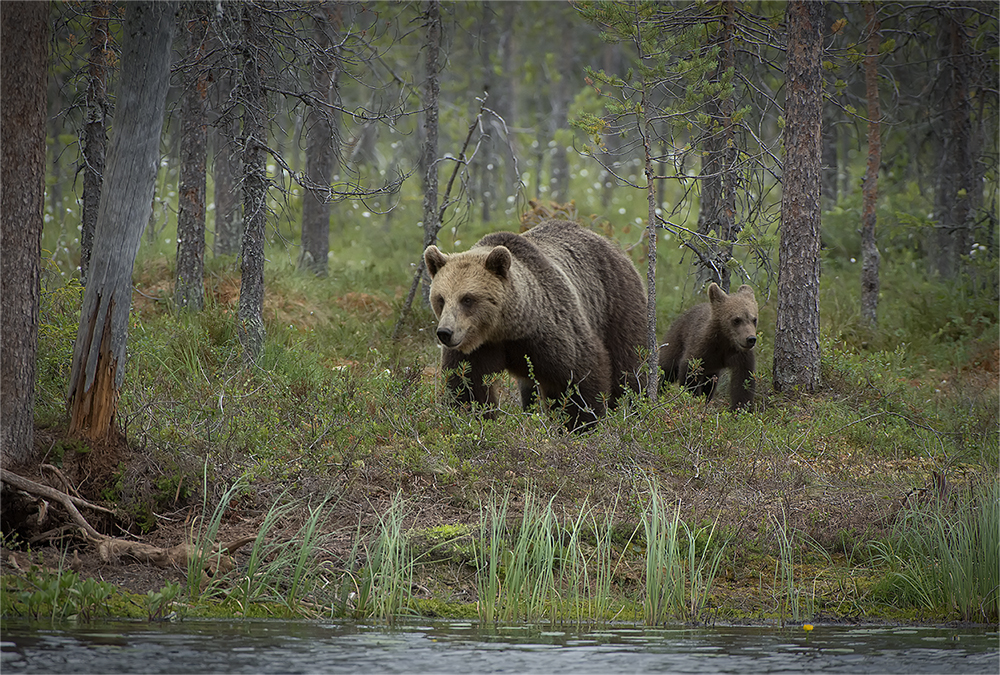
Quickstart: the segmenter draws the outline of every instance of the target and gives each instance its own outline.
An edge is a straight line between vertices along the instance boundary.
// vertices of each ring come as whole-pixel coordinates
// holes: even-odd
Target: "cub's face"
[[[501,329],[502,306],[508,291],[511,255],[503,245],[490,249],[481,248],[446,256],[434,245],[427,247],[424,256],[426,266],[432,278],[430,293],[431,306],[438,319],[436,335],[442,345],[469,354],[485,343],[494,339]]]
[[[756,333],[758,318],[758,309],[753,290],[749,285],[743,285],[734,293],[728,295],[714,283],[709,287],[709,295],[713,316],[731,345],[738,349],[746,351],[752,350],[756,343]]]

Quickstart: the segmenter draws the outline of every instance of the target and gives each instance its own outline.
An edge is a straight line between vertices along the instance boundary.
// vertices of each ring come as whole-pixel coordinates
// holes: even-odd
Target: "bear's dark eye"
[[[757,317],[754,317],[752,320],[754,326],[757,326],[758,321]]]
[[[444,303],[443,297],[437,294],[432,300],[433,307],[436,313],[440,313],[442,311]]]
[[[460,303],[464,309],[471,309],[476,303],[476,298],[470,295],[466,295],[461,298]]]
[[[738,326],[742,323],[742,319],[739,317],[737,317],[733,319],[733,324],[734,326]]]

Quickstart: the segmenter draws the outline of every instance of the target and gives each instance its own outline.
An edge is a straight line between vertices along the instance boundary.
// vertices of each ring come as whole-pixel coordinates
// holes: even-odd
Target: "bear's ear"
[[[510,251],[504,246],[496,246],[488,255],[485,262],[486,269],[502,279],[506,279],[508,275],[509,270],[512,260]]]
[[[432,279],[437,273],[446,263],[446,256],[434,245],[429,245],[424,252],[424,257],[425,265]]]
[[[708,288],[708,295],[711,303],[718,303],[723,301],[729,296],[713,281]]]
[[[739,287],[737,291],[738,294],[748,294],[753,297],[755,291],[748,285],[744,284]]]

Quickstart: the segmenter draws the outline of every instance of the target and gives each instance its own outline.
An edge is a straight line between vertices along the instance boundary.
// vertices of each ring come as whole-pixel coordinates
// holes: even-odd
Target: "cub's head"
[[[749,285],[742,285],[735,293],[727,294],[717,284],[712,283],[708,290],[713,319],[727,338],[730,344],[739,350],[751,350],[756,343],[756,331],[758,319],[758,307],[753,290]]]
[[[463,253],[445,255],[436,246],[432,245],[425,250],[424,257],[426,267],[432,279],[430,290],[431,307],[438,319],[436,335],[443,346],[468,354],[495,338],[501,329],[502,307],[509,291],[511,252],[504,246],[475,248]]]

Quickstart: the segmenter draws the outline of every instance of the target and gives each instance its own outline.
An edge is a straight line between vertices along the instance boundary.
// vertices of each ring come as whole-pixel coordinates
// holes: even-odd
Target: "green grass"
[[[906,602],[931,610],[941,610],[967,621],[997,622],[1000,617],[1000,481],[994,480],[975,485],[950,500],[936,500],[905,512],[890,540],[875,544],[876,555],[891,572],[884,584],[885,590],[895,589]]]

